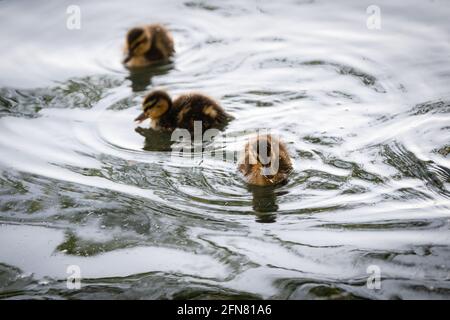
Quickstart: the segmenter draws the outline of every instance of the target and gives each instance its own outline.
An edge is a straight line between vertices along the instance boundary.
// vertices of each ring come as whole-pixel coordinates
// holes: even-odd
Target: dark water
[[[381,11],[381,30],[367,29],[367,1],[283,1],[191,1],[76,1],[81,10],[81,30],[66,29],[66,9],[73,1],[0,1],[1,38],[0,89],[0,298],[132,298],[141,299],[182,298],[220,298],[335,299],[450,298],[450,26],[448,1],[377,1]],[[287,184],[275,189],[249,189],[236,171],[236,164],[211,157],[187,159],[170,155],[164,137],[138,135],[132,120],[138,115],[142,97],[153,87],[163,87],[174,95],[191,90],[202,91],[215,98],[236,118],[213,143],[213,150],[231,153],[241,149],[249,130],[269,129],[283,137],[293,158],[295,170]],[[164,22],[173,33],[177,52],[171,64],[131,74],[120,65],[122,40],[128,27],[147,22]],[[66,288],[68,265],[79,265],[83,279],[80,291]],[[369,266],[376,266],[381,271],[381,288],[376,290],[367,287]]]

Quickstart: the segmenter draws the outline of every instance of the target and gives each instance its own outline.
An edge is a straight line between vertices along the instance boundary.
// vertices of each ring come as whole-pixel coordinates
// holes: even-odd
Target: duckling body
[[[238,167],[239,171],[243,174],[244,178],[248,184],[258,186],[267,186],[276,185],[286,181],[290,172],[292,171],[292,163],[285,145],[277,138],[271,135],[260,135],[252,139],[245,145]]]
[[[154,130],[172,131],[178,128],[186,129],[190,132],[194,132],[195,122],[203,132],[209,129],[223,129],[226,125],[233,117],[224,111],[220,105],[212,99],[202,94],[196,93],[183,94],[173,101],[165,91],[156,90],[147,95],[143,102],[143,113],[134,120],[140,122],[148,118],[152,119],[152,126]]]
[[[173,39],[170,33],[166,28],[159,24],[152,24],[134,28],[128,31],[126,38],[124,51],[125,55],[125,58],[123,62],[128,68],[135,68],[148,66],[157,62],[166,61],[174,54],[174,48]]]

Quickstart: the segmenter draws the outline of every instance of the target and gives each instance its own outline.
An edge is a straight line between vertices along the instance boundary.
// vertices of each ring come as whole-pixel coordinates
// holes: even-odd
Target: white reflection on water
[[[10,226],[1,226],[0,238],[3,243],[11,243],[0,251],[0,259],[20,268],[26,273],[31,273],[38,278],[49,277],[64,279],[67,275],[66,270],[68,265],[78,265],[82,273],[82,277],[87,279],[105,277],[122,277],[135,274],[158,271],[167,272],[181,272],[188,275],[193,275],[208,278],[223,278],[226,274],[226,267],[208,256],[204,255],[197,255],[185,251],[168,248],[156,247],[136,247],[129,249],[121,249],[109,252],[96,256],[82,258],[78,257],[64,256],[64,254],[52,251],[54,247],[63,240],[63,232],[39,227],[8,225]]]
[[[414,1],[406,3],[379,2],[383,19],[380,30],[368,30],[366,24],[368,1],[289,2],[255,1],[239,2],[167,1],[81,2],[82,28],[78,31],[65,29],[65,10],[69,2],[51,1],[37,5],[26,3],[32,10],[19,10],[23,2],[0,1],[0,18],[7,27],[2,29],[0,73],[0,155],[1,173],[0,205],[1,239],[11,245],[0,247],[0,261],[40,277],[65,278],[65,265],[79,264],[88,278],[121,277],[149,272],[164,272],[163,289],[152,297],[169,297],[184,290],[208,290],[225,295],[238,293],[281,298],[349,297],[384,298],[448,297],[450,185],[450,93],[448,86],[450,74],[449,7],[444,1]],[[202,162],[174,158],[161,147],[162,137],[145,138],[135,132],[133,122],[146,91],[160,86],[174,95],[196,89],[217,98],[236,118],[216,140],[218,150],[224,141],[226,153],[242,149],[246,131],[267,128],[283,136],[293,157],[295,171],[287,185],[263,192],[247,189],[233,164],[207,159]],[[132,75],[120,65],[122,37],[129,26],[152,21],[165,22],[174,33],[177,51],[172,64]],[[381,266],[383,290],[378,292],[366,289],[367,265]],[[46,294],[29,286],[21,286],[23,296]],[[74,253],[63,254],[57,248],[75,241]],[[314,290],[323,286],[340,292],[321,296]],[[185,281],[173,289],[168,284],[174,278]],[[115,279],[112,285],[119,291],[125,280]],[[96,244],[103,249],[83,256]],[[92,240],[91,234],[111,236]],[[108,290],[98,285],[100,296]],[[88,292],[82,292],[80,298],[88,298]]]

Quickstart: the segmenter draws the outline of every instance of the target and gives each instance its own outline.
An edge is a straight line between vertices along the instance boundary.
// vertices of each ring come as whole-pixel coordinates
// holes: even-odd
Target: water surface
[[[286,1],[282,4],[272,1],[80,1],[81,30],[66,29],[66,9],[74,1],[0,1],[1,38],[0,87],[0,298],[152,299],[251,298],[302,299],[373,299],[450,298],[450,39],[449,8],[447,1],[377,1],[381,11],[381,30],[370,30],[366,25],[368,1]],[[249,189],[236,171],[236,164],[211,157],[189,159],[171,156],[163,137],[138,135],[134,130],[142,96],[155,87],[164,88],[174,95],[191,90],[202,91],[218,100],[236,118],[212,144],[212,149],[230,154],[241,149],[250,131],[263,128],[279,134],[289,147],[295,169],[288,183],[275,189]],[[171,63],[131,74],[121,66],[121,46],[128,27],[147,22],[164,22],[173,33],[177,51]],[[81,291],[66,288],[66,267],[78,264],[83,277]],[[367,287],[368,266],[377,266],[381,272],[381,289],[374,290]]]

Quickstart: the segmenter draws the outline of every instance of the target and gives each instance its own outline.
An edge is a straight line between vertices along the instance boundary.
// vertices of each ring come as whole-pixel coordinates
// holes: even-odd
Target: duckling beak
[[[146,118],[147,120],[147,117],[143,111],[134,121],[140,123],[144,121]]]

